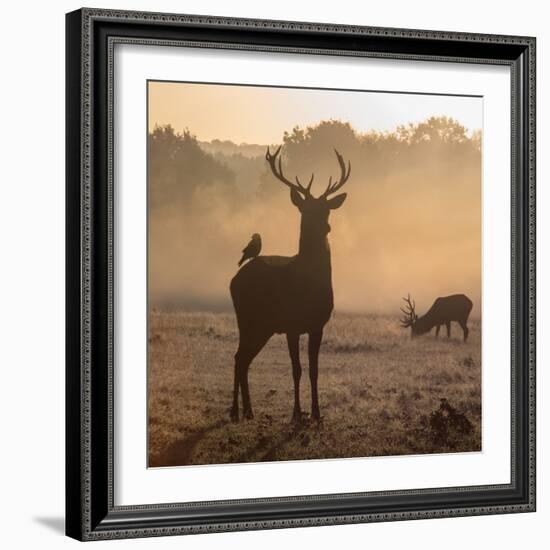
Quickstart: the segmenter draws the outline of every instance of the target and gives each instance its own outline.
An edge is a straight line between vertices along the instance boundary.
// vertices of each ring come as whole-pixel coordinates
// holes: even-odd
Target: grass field
[[[335,313],[325,329],[319,364],[319,393],[322,421],[318,424],[306,420],[298,425],[292,424],[293,388],[291,368],[285,337],[278,335],[273,337],[252,364],[249,380],[254,419],[232,424],[229,417],[233,386],[233,357],[238,343],[238,332],[234,315],[227,313],[172,313],[152,311],[149,318],[149,368],[148,377],[149,467],[198,464],[248,462],[474,451],[481,451],[481,355],[480,322],[471,319],[469,341],[463,344],[461,329],[454,322],[452,338],[448,341],[444,326],[438,340],[433,333],[411,340],[409,330],[400,329],[397,317]],[[307,336],[301,338],[302,377],[301,392],[303,411],[310,411],[309,379],[307,369]]]

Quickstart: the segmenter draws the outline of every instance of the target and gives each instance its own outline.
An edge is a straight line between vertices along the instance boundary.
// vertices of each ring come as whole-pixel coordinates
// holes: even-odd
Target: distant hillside
[[[250,158],[260,157],[265,155],[266,147],[265,145],[250,144],[245,143],[237,144],[228,140],[223,141],[216,139],[209,142],[203,141],[198,141],[199,145],[203,151],[213,155],[221,154],[225,156],[240,155]]]

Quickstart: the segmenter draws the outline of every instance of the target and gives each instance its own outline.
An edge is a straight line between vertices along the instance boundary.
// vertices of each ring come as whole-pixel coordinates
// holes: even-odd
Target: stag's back
[[[472,302],[468,297],[463,294],[457,294],[438,298],[437,298],[430,309],[424,317],[429,318],[436,324],[442,324],[448,321],[463,321],[467,320],[473,306]]]

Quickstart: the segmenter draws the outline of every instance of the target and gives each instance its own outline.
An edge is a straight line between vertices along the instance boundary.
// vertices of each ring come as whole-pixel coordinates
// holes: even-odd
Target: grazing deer
[[[240,269],[229,284],[239,329],[239,344],[235,358],[233,404],[230,417],[237,422],[239,418],[239,387],[242,395],[243,414],[245,418],[253,418],[248,385],[248,371],[251,363],[273,334],[286,334],[294,381],[294,402],[293,421],[300,421],[301,415],[299,386],[301,375],[301,367],[299,355],[299,343],[300,335],[307,333],[309,338],[308,348],[312,406],[311,413],[313,419],[320,420],[317,383],[318,375],[318,356],[324,328],[330,317],[333,309],[333,297],[330,250],[327,236],[331,229],[328,220],[330,211],[339,208],[347,197],[344,193],[328,198],[343,186],[350,176],[351,164],[346,165],[341,155],[335,151],[341,172],[340,179],[333,183],[331,177],[324,193],[316,199],[311,193],[313,174],[307,186],[303,186],[296,176],[296,184],[286,178],[282,169],[280,153],[281,146],[272,155],[268,147],[265,157],[274,176],[290,188],[290,198],[301,214],[299,249],[298,254],[292,257],[270,256],[259,256],[251,260]]]
[[[466,341],[469,333],[467,325],[467,321],[473,305],[472,301],[468,297],[463,294],[457,294],[449,296],[437,298],[426,314],[419,318],[415,311],[415,302],[411,301],[410,294],[407,298],[403,298],[407,305],[407,310],[400,308],[405,315],[401,320],[401,324],[404,328],[411,327],[411,336],[415,336],[424,334],[428,332],[435,326],[436,328],[436,337],[438,337],[441,325],[446,325],[448,338],[451,334],[451,321],[455,321],[459,323],[464,333],[464,341]]]

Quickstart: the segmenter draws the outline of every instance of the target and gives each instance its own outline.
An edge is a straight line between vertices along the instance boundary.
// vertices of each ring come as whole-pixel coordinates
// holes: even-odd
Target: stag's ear
[[[292,188],[290,194],[292,203],[301,211],[302,211],[302,207],[304,203],[304,199],[299,192]]]
[[[332,198],[327,200],[327,204],[330,210],[331,209],[336,209],[340,207],[343,203],[347,197],[347,193],[343,193],[341,194],[336,196]]]

